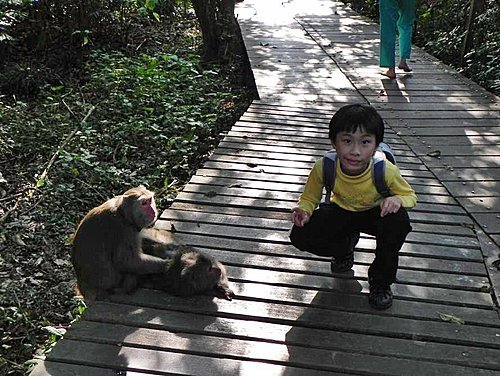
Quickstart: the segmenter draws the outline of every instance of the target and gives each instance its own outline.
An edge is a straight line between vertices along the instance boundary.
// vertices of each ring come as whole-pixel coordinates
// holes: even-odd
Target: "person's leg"
[[[373,283],[386,286],[395,282],[398,265],[398,255],[399,251],[403,245],[407,235],[411,230],[410,220],[407,211],[402,207],[397,213],[389,214],[379,220],[376,227],[376,240],[375,259],[369,269],[368,276]]]
[[[322,206],[315,210],[312,215],[309,222],[302,227],[293,226],[290,235],[291,243],[300,250],[322,256],[331,256],[341,258],[345,257],[348,252],[349,254],[350,239],[349,235],[351,232],[347,225],[351,222],[346,219],[350,213],[334,204],[326,206]]]
[[[379,5],[380,21],[380,67],[384,67],[389,69],[384,74],[390,78],[395,78],[395,46],[397,23],[399,17],[398,10],[397,0],[380,0]]]
[[[398,267],[398,254],[405,240],[407,235],[411,230],[410,220],[407,212],[403,207],[396,213],[380,217],[380,208],[376,208],[369,211],[365,219],[368,220],[363,224],[362,231],[366,232],[375,236],[377,243],[375,251],[375,258],[368,271],[368,279],[370,287],[369,303],[373,308],[380,309],[388,309],[392,304],[392,293],[390,287],[396,280],[396,275]]]
[[[399,35],[399,39],[400,61],[397,68],[403,69],[406,72],[410,72],[411,70],[407,63],[407,59],[409,59],[411,55],[411,50],[413,27],[416,15],[416,0],[399,0],[399,15],[397,23],[397,27]]]

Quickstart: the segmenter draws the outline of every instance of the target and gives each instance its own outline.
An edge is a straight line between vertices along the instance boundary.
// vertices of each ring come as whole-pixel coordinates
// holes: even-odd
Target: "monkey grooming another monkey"
[[[89,212],[80,223],[74,236],[71,254],[71,260],[77,276],[77,288],[87,301],[105,298],[112,293],[129,293],[139,286],[158,288],[179,296],[187,296],[204,293],[231,300],[234,294],[228,285],[226,270],[221,263],[189,246],[179,244],[173,240],[169,232],[147,228],[154,224],[158,215],[153,193],[141,185],[127,191],[123,194],[112,198]]]
[[[71,258],[77,277],[77,287],[86,300],[93,300],[106,297],[109,293],[118,292],[128,292],[135,288],[137,283],[137,275],[145,274],[162,273],[170,263],[166,260],[143,252],[141,246],[141,230],[152,225],[156,221],[158,213],[154,199],[154,194],[141,185],[127,191],[123,194],[112,198],[89,212],[80,223],[76,231],[72,245]]]

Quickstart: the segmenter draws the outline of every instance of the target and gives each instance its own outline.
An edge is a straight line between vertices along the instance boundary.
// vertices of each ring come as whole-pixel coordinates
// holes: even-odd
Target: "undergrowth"
[[[74,298],[74,276],[69,257],[69,241],[77,223],[89,209],[133,186],[146,183],[152,190],[167,189],[167,195],[158,202],[162,210],[206,158],[225,132],[245,110],[251,99],[250,91],[238,85],[239,60],[225,66],[207,66],[200,61],[200,39],[195,23],[184,24],[178,39],[172,40],[168,33],[152,32],[147,44],[143,44],[144,30],[132,50],[96,48],[65,78],[42,86],[36,97],[20,97],[5,95],[0,98],[0,328],[3,344],[0,349],[0,374],[25,374],[34,355],[40,355],[51,346],[83,309],[81,300]]]

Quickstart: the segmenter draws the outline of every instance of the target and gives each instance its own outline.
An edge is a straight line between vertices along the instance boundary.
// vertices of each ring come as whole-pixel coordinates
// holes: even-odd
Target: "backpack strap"
[[[336,165],[337,155],[335,150],[331,150],[327,152],[323,158],[323,184],[325,188],[325,203],[330,203],[330,198],[333,191],[335,181],[336,173]]]
[[[377,152],[373,158],[372,169],[372,179],[378,193],[383,197],[388,197],[392,195],[385,181],[385,174],[386,158],[383,156],[377,156]]]
[[[383,197],[388,197],[392,195],[385,181],[385,173],[386,159],[390,160],[394,160],[391,148],[387,144],[383,144],[388,146],[389,153],[383,148],[376,152],[373,158],[372,169],[372,176],[373,182],[378,193]],[[333,191],[335,182],[336,174],[337,155],[335,150],[330,150],[323,158],[323,185],[325,189],[325,198],[324,202],[329,204],[331,201],[331,195]],[[388,154],[393,157],[392,158],[388,158]]]

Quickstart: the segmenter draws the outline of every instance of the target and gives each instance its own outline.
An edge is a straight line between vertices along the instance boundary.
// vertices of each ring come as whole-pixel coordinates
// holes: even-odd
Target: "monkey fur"
[[[144,253],[141,247],[141,230],[154,224],[158,215],[154,199],[154,194],[141,185],[127,191],[123,194],[112,198],[101,205],[91,210],[83,219],[77,228],[73,241],[71,253],[71,260],[77,276],[77,288],[86,300],[93,300],[105,297],[108,293],[127,291],[134,287],[135,282],[134,275],[160,273],[168,266],[168,262],[162,258]]]
[[[140,276],[138,282],[139,286],[144,287],[157,288],[168,292],[174,295],[186,297],[198,294],[214,295],[217,297],[232,300],[234,293],[229,287],[226,270],[222,263],[190,246],[172,243],[168,244],[155,244],[154,250],[157,255],[159,249],[162,245],[167,252],[174,252],[168,259],[169,265],[163,273],[158,273]],[[150,246],[145,247],[145,252],[152,248]]]
[[[111,293],[130,293],[138,287],[151,287],[160,289],[179,296],[190,296],[194,294],[210,294],[230,300],[234,295],[228,284],[226,270],[221,263],[189,246],[179,244],[173,240],[169,232],[148,228],[153,225],[158,216],[153,193],[141,185],[109,200],[89,212],[80,223],[74,236],[71,253],[71,260],[77,276],[77,288],[87,301],[106,298]]]

